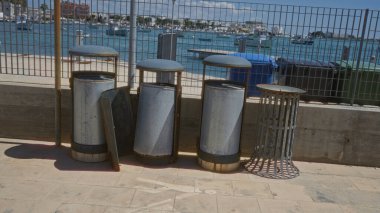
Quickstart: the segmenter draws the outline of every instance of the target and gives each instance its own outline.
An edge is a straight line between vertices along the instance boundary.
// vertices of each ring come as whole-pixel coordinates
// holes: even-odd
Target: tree
[[[46,18],[46,10],[48,10],[48,5],[45,3],[44,3],[40,5],[40,9],[42,10],[43,14],[43,20],[47,19]]]

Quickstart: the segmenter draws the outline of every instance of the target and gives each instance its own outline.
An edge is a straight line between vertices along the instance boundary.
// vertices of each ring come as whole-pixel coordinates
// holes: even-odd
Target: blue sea
[[[300,45],[290,43],[290,38],[284,37],[271,37],[272,44],[272,48],[261,48],[247,47],[245,52],[265,54],[276,58],[281,57],[301,59],[312,59],[322,61],[335,61],[340,60],[344,46],[351,47],[350,56],[351,61],[357,59],[360,44],[360,40],[356,39],[315,39],[313,45]],[[43,55],[52,56],[54,53],[54,24],[33,24],[32,30],[28,31],[21,31],[16,29],[15,23],[9,22],[0,22],[0,39],[1,43],[0,50],[1,53],[13,53],[35,55]],[[188,49],[210,49],[225,50],[237,52],[238,46],[234,45],[234,41],[237,35],[230,35],[230,37],[219,37],[217,32],[188,31],[184,33],[184,37],[179,37],[177,41],[177,49],[176,60],[184,65],[187,72],[201,73],[202,67],[201,60],[195,57]],[[115,48],[120,54],[120,60],[128,61],[129,37],[109,36],[105,33],[108,26],[102,25],[97,29],[91,29],[88,24],[72,23],[62,23],[62,56],[68,56],[68,49],[76,45],[75,35],[77,30],[82,30],[86,36],[83,40],[84,44],[102,45]],[[138,32],[137,37],[137,61],[157,57],[157,51],[158,35],[165,31],[162,29],[152,29],[151,32]],[[367,62],[373,55],[378,56],[379,42],[375,40],[364,40],[362,59]],[[199,38],[208,38],[212,41],[200,41]]]

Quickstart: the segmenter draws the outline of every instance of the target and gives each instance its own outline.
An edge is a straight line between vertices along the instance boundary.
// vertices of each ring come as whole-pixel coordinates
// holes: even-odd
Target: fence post
[[[56,146],[60,146],[61,144],[61,18],[61,9],[60,0],[54,0],[54,38],[55,36],[54,44],[54,48],[55,70],[55,142]]]
[[[134,81],[136,69],[136,33],[137,35],[136,24],[137,14],[136,10],[137,10],[136,4],[136,0],[131,0],[130,7],[130,31],[129,48],[129,52],[128,71],[128,85],[131,89],[134,88]]]
[[[346,46],[345,47],[344,45],[342,54],[341,59],[344,60],[349,60],[350,51],[350,47]]]
[[[238,52],[243,53],[245,53],[246,49],[246,39],[239,39],[239,41]]]
[[[359,75],[359,68],[361,60],[362,50],[365,36],[367,24],[367,20],[369,11],[369,9],[366,9],[365,12],[363,23],[363,25],[361,37],[359,49],[357,61],[356,68],[354,83],[352,100],[351,101],[351,105],[353,105],[356,97],[355,98],[357,91],[357,87]]]

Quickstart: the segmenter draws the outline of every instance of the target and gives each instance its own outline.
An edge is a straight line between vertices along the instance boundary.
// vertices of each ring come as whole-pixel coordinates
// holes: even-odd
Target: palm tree
[[[41,4],[40,9],[42,10],[43,14],[43,21],[45,21],[46,15],[46,10],[48,9],[48,5],[46,3],[42,3],[44,4]]]

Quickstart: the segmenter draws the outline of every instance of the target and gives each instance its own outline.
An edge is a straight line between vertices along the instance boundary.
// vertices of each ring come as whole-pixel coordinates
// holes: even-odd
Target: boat
[[[100,29],[98,28],[102,25],[99,23],[91,23],[88,25],[89,29]]]
[[[256,31],[253,33],[251,33],[245,36],[237,37],[234,42],[235,45],[239,45],[240,41],[243,40],[246,42],[246,46],[250,47],[267,48],[271,48],[272,46],[271,36],[270,36],[268,32],[264,31]]]
[[[304,39],[302,36],[296,35],[297,36],[293,36],[290,41],[293,44],[309,45],[313,45],[314,41],[311,37],[307,36]]]
[[[152,31],[151,30],[150,28],[142,27],[138,27],[137,29],[137,33],[138,32],[148,33]]]
[[[213,40],[210,38],[198,38],[199,41],[203,41],[210,42]]]
[[[28,20],[26,15],[20,15],[22,16],[17,16],[16,22],[16,26],[18,30],[32,30],[32,24],[30,20]]]
[[[230,34],[222,33],[218,33],[217,36],[217,38],[229,38],[232,36]]]
[[[127,36],[128,34],[128,29],[125,27],[121,27],[119,24],[111,23],[108,25],[108,29],[106,31],[106,35],[115,36]]]

